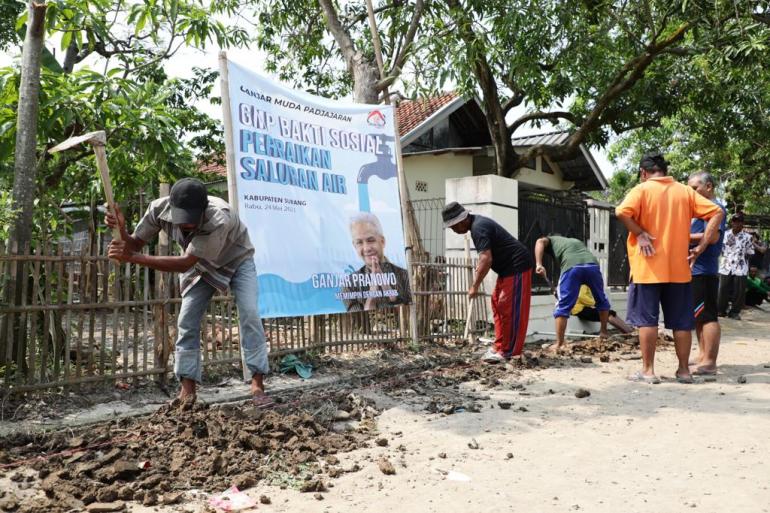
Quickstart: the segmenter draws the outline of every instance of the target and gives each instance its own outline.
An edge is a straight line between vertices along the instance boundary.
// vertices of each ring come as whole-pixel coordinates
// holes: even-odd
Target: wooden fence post
[[[154,368],[163,370],[157,380],[163,385],[167,384],[168,372],[168,364],[172,342],[169,336],[169,325],[171,318],[168,305],[163,303],[153,305],[153,321],[155,342],[154,353]],[[168,273],[156,271],[155,290],[155,298],[160,299],[170,299],[169,277]],[[156,248],[156,256],[168,256],[170,251],[169,239],[166,233],[161,230]],[[161,182],[159,189],[159,198],[170,194],[170,184]]]

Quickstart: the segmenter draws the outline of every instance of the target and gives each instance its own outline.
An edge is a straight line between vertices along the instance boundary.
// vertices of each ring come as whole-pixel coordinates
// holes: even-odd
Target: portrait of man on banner
[[[410,303],[409,278],[407,270],[392,263],[385,255],[386,241],[380,221],[374,214],[367,212],[360,212],[351,218],[350,229],[352,244],[364,264],[350,276],[350,285],[343,287],[340,295],[348,312],[370,311],[374,309]]]

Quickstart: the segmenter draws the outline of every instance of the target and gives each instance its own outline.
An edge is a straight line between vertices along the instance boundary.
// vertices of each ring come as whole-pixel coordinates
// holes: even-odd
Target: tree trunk
[[[26,36],[22,51],[22,61],[18,103],[14,171],[14,181],[12,193],[13,207],[18,213],[11,230],[10,239],[11,252],[19,253],[29,247],[32,233],[37,161],[36,160],[36,140],[38,123],[41,57],[44,40],[44,24],[47,5],[30,2]],[[14,336],[7,343],[13,344],[12,358],[17,360],[18,354],[25,351],[26,337],[24,325],[20,323],[13,330]],[[22,287],[18,285],[8,302],[14,305],[21,304]],[[16,284],[20,284],[26,279],[22,272],[24,266],[19,264],[15,279]]]
[[[44,42],[44,24],[47,5],[30,2],[29,7],[30,13],[22,55],[21,78],[19,92],[15,154],[13,194],[13,208],[20,210],[13,227],[11,238],[19,248],[23,247],[31,240],[36,171],[36,140],[38,121],[40,81],[40,60]]]
[[[379,72],[375,64],[366,59],[363,55],[357,53],[353,60],[352,67],[352,72],[354,84],[353,98],[355,103],[374,104],[379,103],[379,95],[375,86],[379,79]]]
[[[70,74],[74,69],[78,55],[78,49],[77,44],[74,37],[69,46],[67,47],[64,60],[64,63],[62,67],[65,74]]]
[[[519,166],[518,157],[512,144],[510,131],[505,120],[505,114],[501,104],[497,87],[488,64],[485,59],[478,59],[473,69],[482,91],[482,101],[485,113],[485,118],[495,153],[495,170],[498,175],[506,177],[512,177]]]
[[[487,122],[491,137],[493,146],[495,153],[495,168],[498,175],[509,178],[513,177],[520,166],[520,162],[512,144],[511,137],[506,130],[499,130],[497,125],[488,120]]]

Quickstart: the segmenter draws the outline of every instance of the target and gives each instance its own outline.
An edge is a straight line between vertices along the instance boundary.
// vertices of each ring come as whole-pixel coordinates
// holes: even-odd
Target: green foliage
[[[327,29],[317,0],[306,2],[298,2],[291,0],[282,0],[278,2],[255,1],[253,16],[255,23],[256,44],[265,52],[266,58],[264,64],[266,70],[275,74],[282,80],[314,93],[336,98],[344,96],[352,91],[352,78],[347,72],[340,53]],[[355,41],[361,45],[364,34],[359,31]],[[360,30],[364,23],[359,23],[353,27]]]
[[[639,155],[651,149],[659,149],[665,153],[675,177],[683,179],[695,171],[706,170],[715,175],[720,182],[719,191],[731,209],[755,213],[770,213],[770,178],[766,170],[770,155],[770,119],[767,114],[770,103],[770,60],[766,47],[770,40],[770,26],[757,23],[739,25],[734,22],[726,25],[723,30],[742,35],[735,43],[711,48],[699,54],[676,76],[683,85],[679,108],[675,112],[663,117],[656,128],[629,133],[613,145],[610,156],[627,170],[635,172]]]
[[[425,95],[449,88],[482,98],[487,108],[507,110],[521,104],[531,112],[566,111],[567,115],[552,119],[535,119],[537,127],[550,122],[579,133],[579,141],[604,147],[617,134],[658,126],[662,118],[676,115],[701,88],[691,69],[705,53],[716,52],[732,66],[767,50],[768,43],[752,19],[754,3],[750,0],[632,0],[625,2],[585,0],[529,0],[512,3],[506,0],[449,0],[426,3],[418,40],[398,85],[408,96]],[[306,2],[252,0],[257,24],[257,41],[267,54],[266,66],[282,78],[316,93],[337,97],[349,94],[353,83],[317,0]],[[406,30],[414,2],[390,2],[383,0],[374,5],[386,60],[398,53],[398,40]],[[374,59],[363,0],[338,4],[342,25],[348,29],[361,59]],[[509,144],[506,139],[494,140],[495,145]]]
[[[196,0],[56,0],[48,2],[46,25],[49,43],[55,42],[58,48],[44,50],[38,131],[38,149],[36,228],[51,231],[61,217],[59,206],[65,203],[90,204],[93,199],[102,202],[102,189],[90,147],[84,145],[52,156],[44,151],[69,137],[100,129],[107,131],[107,153],[116,199],[128,204],[128,214],[137,209],[135,199],[141,190],[154,195],[160,182],[196,173],[199,160],[215,159],[224,153],[222,126],[195,106],[211,96],[217,73],[209,70],[193,69],[193,77],[188,79],[168,78],[162,64],[184,46],[204,47],[213,43],[223,48],[244,45],[250,37],[243,29],[223,23],[218,17],[233,15],[238,2],[219,0],[205,4]],[[5,191],[12,187],[19,79],[19,69],[10,67],[0,69],[0,183]],[[28,15],[24,10],[16,21],[16,28],[22,31]]]
[[[353,89],[353,78],[348,71],[340,50],[329,30],[318,0],[299,2],[292,0],[269,1],[263,0],[251,0],[255,25],[254,32],[257,44],[265,53],[264,67],[282,80],[309,92],[334,98],[339,98],[350,94]],[[414,9],[414,2],[397,0],[392,2],[382,2],[374,6],[381,41],[385,70],[391,69],[402,47]],[[361,59],[375,62],[372,37],[367,18],[366,3],[362,0],[335,3],[342,27],[348,30],[354,46],[358,51]],[[411,47],[413,53],[419,53],[419,49],[427,46],[427,27],[421,22],[418,35]]]
[[[9,234],[16,212],[12,207],[12,197],[10,189],[5,190],[0,190],[0,241],[4,241],[8,239]]]
[[[16,29],[16,20],[20,13],[24,10],[25,6],[21,1],[15,0],[6,0],[0,3],[0,50],[4,51],[19,43],[21,39]]]

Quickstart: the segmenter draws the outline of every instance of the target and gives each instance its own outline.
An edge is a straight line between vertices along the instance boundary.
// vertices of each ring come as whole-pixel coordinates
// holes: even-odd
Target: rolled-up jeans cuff
[[[245,363],[251,375],[258,374],[268,375],[269,371],[269,366],[266,347],[253,349],[241,347],[243,354]]]
[[[187,350],[176,348],[175,355],[174,371],[179,381],[183,378],[192,379],[197,383],[200,383],[202,378],[202,373],[200,357],[200,350],[196,349],[191,350]]]

